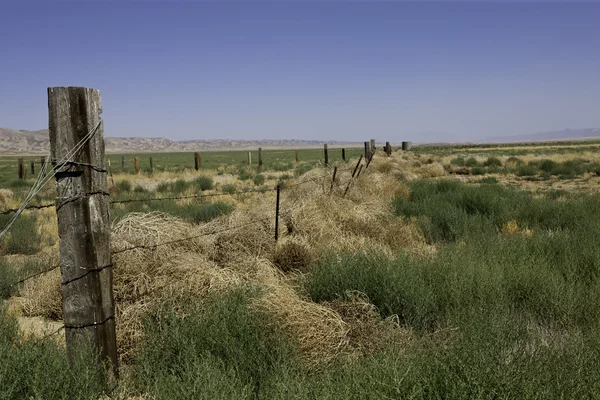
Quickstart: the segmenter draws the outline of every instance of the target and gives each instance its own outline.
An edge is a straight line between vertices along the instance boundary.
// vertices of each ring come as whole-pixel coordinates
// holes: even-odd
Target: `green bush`
[[[116,187],[122,192],[130,192],[132,189],[132,185],[130,181],[128,180],[123,180],[121,181],[116,183]]]
[[[551,173],[557,166],[557,163],[553,161],[548,159],[544,159],[539,162],[539,169],[545,172]]]
[[[144,187],[140,185],[136,185],[134,189],[133,188],[133,192],[139,194],[143,193],[147,193],[150,191]]]
[[[172,193],[177,195],[182,194],[191,186],[190,182],[186,181],[182,179],[177,180],[171,184],[171,189]]]
[[[41,249],[42,239],[38,232],[36,220],[36,216],[29,214],[21,214],[14,223],[6,235],[0,239],[0,254],[20,254],[29,255],[37,253]],[[11,215],[0,215],[0,229],[3,229],[9,222]]]
[[[259,186],[264,184],[265,180],[265,176],[261,174],[258,174],[254,176],[253,181],[256,186]]]
[[[501,160],[496,157],[489,157],[484,163],[483,165],[486,167],[501,167],[502,165],[502,164]]]
[[[144,325],[144,338],[137,364],[138,385],[159,399],[198,398],[234,398],[239,399],[262,398],[261,394],[272,390],[285,372],[292,369],[297,362],[294,345],[276,332],[266,316],[250,312],[247,306],[250,297],[254,296],[250,290],[239,290],[232,293],[213,295],[201,302],[196,301],[190,305],[185,318],[178,316],[168,304],[158,313],[146,318]]]
[[[535,176],[537,175],[539,170],[536,166],[530,165],[522,165],[516,168],[515,175],[522,177],[526,177]]]
[[[498,180],[494,177],[484,177],[486,178],[482,178],[479,182],[485,184],[497,184],[498,182]]]
[[[222,186],[222,191],[223,193],[234,194],[237,190],[236,186],[233,184],[226,184]]]
[[[452,159],[450,163],[453,165],[460,166],[465,166],[466,162],[464,157],[457,157],[453,159]]]
[[[480,163],[473,157],[469,157],[465,162],[465,166],[470,167],[476,167],[480,165]]]
[[[472,175],[483,175],[486,173],[486,169],[482,167],[472,167],[471,171]]]
[[[198,188],[203,191],[212,190],[214,185],[212,177],[208,176],[198,176],[194,181],[194,185]]]
[[[244,181],[249,179],[252,177],[251,173],[244,169],[239,174],[238,179]]]
[[[97,399],[102,397],[102,388],[99,383],[96,372],[90,365],[81,358],[75,358],[74,366],[70,363],[63,345],[58,344],[50,338],[42,341],[34,339],[25,339],[19,334],[17,322],[14,318],[7,316],[5,308],[0,307],[0,357],[2,361],[0,368],[0,380],[2,384],[2,391],[0,398],[8,400],[33,399]]]
[[[517,157],[513,156],[510,156],[506,161],[505,165],[513,167],[513,168],[516,167],[520,166],[524,164],[524,161]]]

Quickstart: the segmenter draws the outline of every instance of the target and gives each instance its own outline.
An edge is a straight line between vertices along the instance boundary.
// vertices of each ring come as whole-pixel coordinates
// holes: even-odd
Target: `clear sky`
[[[35,130],[47,127],[47,86],[86,86],[101,90],[106,136],[168,137],[175,140],[224,138],[239,139],[307,139],[363,141],[372,137],[391,141],[464,140],[571,128],[600,127],[600,2],[417,2],[282,1],[278,2],[122,1],[0,1],[0,127]]]

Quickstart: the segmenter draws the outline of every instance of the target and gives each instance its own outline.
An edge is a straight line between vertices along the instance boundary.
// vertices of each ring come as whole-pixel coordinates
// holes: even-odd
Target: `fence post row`
[[[80,87],[52,87],[48,89],[49,129],[52,160],[59,160],[55,172],[57,189],[56,208],[58,224],[62,296],[64,321],[67,350],[72,361],[84,356],[96,369],[107,382],[118,376],[117,354],[112,283],[113,279],[110,244],[109,196],[106,178],[103,127],[99,115],[102,110],[99,90]],[[67,158],[69,151],[82,144],[80,151]],[[111,363],[107,375],[101,374],[105,362]],[[72,161],[67,165],[61,161]]]

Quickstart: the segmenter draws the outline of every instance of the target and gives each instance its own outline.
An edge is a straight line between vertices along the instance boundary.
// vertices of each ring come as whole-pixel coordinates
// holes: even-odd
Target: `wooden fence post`
[[[280,203],[280,185],[278,184],[276,188],[276,206],[275,227],[275,240],[277,243],[278,239],[279,217]]]
[[[135,174],[139,174],[140,173],[139,164],[139,159],[138,157],[134,157],[134,164],[135,170]]]
[[[333,178],[332,176],[332,181],[330,189],[330,195],[334,187],[337,171],[337,167],[338,166],[334,167]]]
[[[365,141],[364,144],[364,156],[365,160],[368,160],[370,156],[370,146],[369,142]]]
[[[324,165],[327,166],[329,165],[328,150],[328,145],[326,144],[324,144]]]
[[[402,144],[402,150],[405,151],[410,151],[412,146],[412,142],[408,141],[403,141]]]
[[[252,161],[252,153],[250,152],[248,152],[248,165],[251,165]]]
[[[153,173],[153,157],[149,157],[149,163],[150,169],[150,173]]]
[[[123,154],[121,157],[121,169],[123,170],[125,167],[125,158]]]
[[[385,151],[388,157],[391,156],[392,152],[392,150],[389,140],[387,143],[386,141]]]
[[[371,153],[375,153],[376,149],[376,143],[375,139],[371,139],[370,142],[370,151]]]
[[[25,172],[24,161],[23,157],[19,157],[18,160],[18,178],[21,179],[25,179]]]
[[[353,171],[351,178],[348,182],[347,186],[344,192],[343,197],[345,197],[356,174],[358,169],[359,169],[359,165],[362,167],[360,164],[363,158],[363,156],[361,155]]]
[[[198,171],[200,167],[200,156],[198,152],[195,152],[194,155],[194,167],[196,171]]]
[[[298,150],[296,150],[295,153],[295,162],[298,163],[299,161],[299,157]]]
[[[258,169],[261,170],[262,170],[263,165],[262,152],[262,148],[259,147],[258,150]]]
[[[33,160],[31,160],[31,172],[32,176],[35,176],[35,161]]]
[[[343,148],[341,149],[342,159],[345,163],[346,161],[346,155],[345,148]]]
[[[56,208],[58,224],[63,314],[67,349],[72,361],[82,356],[98,368],[99,374],[103,369],[104,363],[109,362],[108,376],[100,375],[107,383],[118,376],[117,354],[112,283],[113,275],[111,260],[110,237],[109,196],[106,177],[103,126],[99,116],[102,110],[99,90],[79,87],[48,87],[49,131],[52,158],[58,161],[55,173],[57,189]],[[72,155],[67,154],[80,144],[81,150]]]

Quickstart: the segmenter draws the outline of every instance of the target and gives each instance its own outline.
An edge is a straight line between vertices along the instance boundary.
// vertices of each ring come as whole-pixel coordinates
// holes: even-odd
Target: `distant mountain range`
[[[224,139],[175,141],[165,138],[149,138],[135,137],[129,138],[105,137],[106,152],[136,152],[203,151],[231,149],[236,150],[255,149],[259,147],[268,148],[301,148],[320,147],[324,142],[332,146],[362,146],[362,142],[320,141],[314,140],[232,140]],[[46,153],[49,149],[49,143],[48,130],[31,131],[0,128],[0,153]],[[600,138],[600,128],[587,128],[583,129],[568,129],[525,135],[495,137],[469,142],[486,143],[503,143],[536,142],[563,140],[579,140]]]
[[[507,143],[530,142],[552,141],[567,140],[580,140],[600,138],[600,128],[584,128],[582,129],[566,129],[555,131],[544,132],[531,134],[512,136],[495,137],[487,139],[481,141],[481,143]]]
[[[363,143],[353,142],[306,140],[232,140],[224,139],[175,141],[165,138],[152,138],[134,137],[130,138],[112,137],[105,137],[106,151],[115,153],[120,152],[166,152],[189,151],[204,151],[229,149],[236,150],[255,149],[259,147],[268,148],[302,148],[319,147],[326,143],[332,146],[359,146]],[[45,153],[49,151],[49,135],[48,130],[30,131],[0,128],[0,152],[13,153]]]

